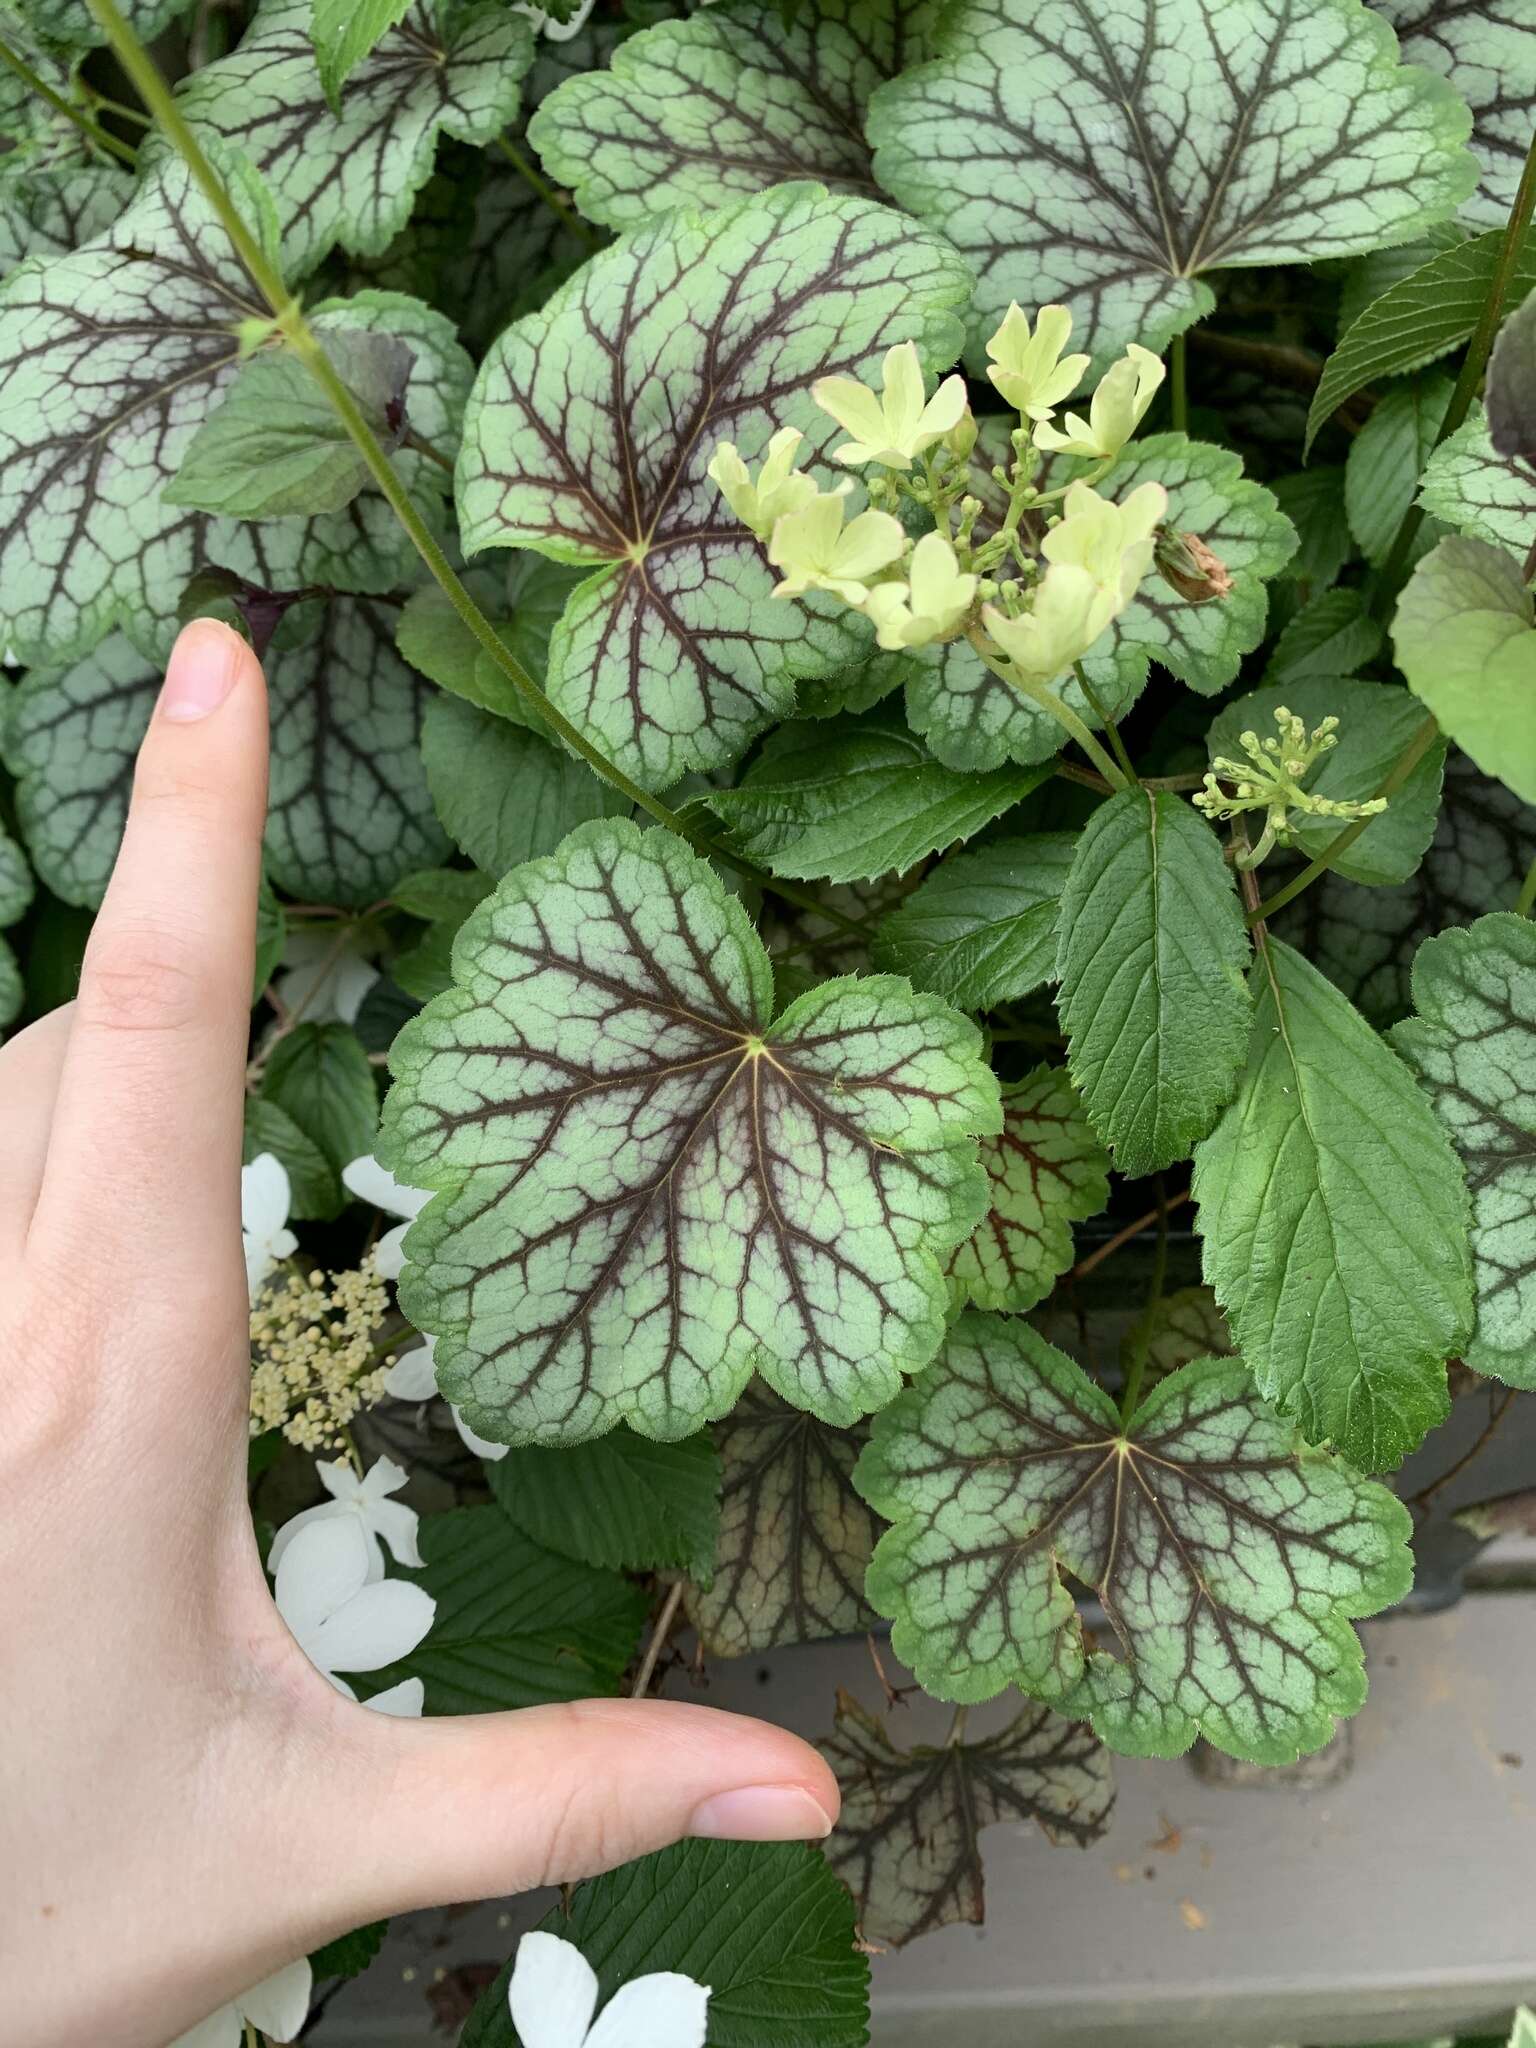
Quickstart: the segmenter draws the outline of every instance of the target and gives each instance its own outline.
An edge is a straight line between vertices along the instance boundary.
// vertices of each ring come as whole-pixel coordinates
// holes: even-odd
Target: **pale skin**
[[[239,1210],[241,1118],[266,771],[267,717],[261,668],[237,634],[206,620],[183,632],[139,758],[126,837],[86,955],[78,997],[0,1047],[0,1362],[6,1393],[0,1444],[0,2003],[6,2037],[34,2048],[158,2048],[246,1987],[333,1936],[390,1913],[588,1876],[692,1834],[766,1840],[820,1838],[837,1812],[836,1782],[816,1752],[783,1729],[693,1705],[608,1700],[461,1719],[394,1720],[343,1699],[305,1659],[276,1612],[254,1541],[245,1490],[249,1353]]]

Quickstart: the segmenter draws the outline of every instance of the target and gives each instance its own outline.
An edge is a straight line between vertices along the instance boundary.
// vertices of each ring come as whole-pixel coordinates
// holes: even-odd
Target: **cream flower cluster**
[[[1069,413],[1062,429],[1053,424],[1055,410],[1080,384],[1090,358],[1064,354],[1073,323],[1066,307],[1044,306],[1033,322],[1014,304],[987,345],[990,381],[1020,416],[1011,468],[992,471],[1010,499],[997,531],[972,538],[983,505],[970,491],[969,456],[978,435],[961,375],[950,375],[929,395],[915,344],[897,344],[884,357],[879,391],[849,376],[826,376],[812,385],[812,398],[850,437],[832,450],[832,461],[873,471],[864,509],[850,509],[851,479],[825,490],[796,466],[802,437],[794,427],[775,432],[755,473],[731,442],[718,446],[707,470],[737,518],[757,536],[780,575],[773,594],[787,599],[825,592],[868,617],[880,648],[900,652],[969,637],[987,659],[1043,686],[1068,671],[1131,600],[1153,561],[1156,530],[1167,515],[1166,493],[1146,483],[1120,505],[1098,495],[1085,477],[1046,492],[1033,485],[1043,452],[1110,466],[1143,418],[1163,378],[1163,365],[1148,350],[1134,346],[1102,376],[1086,419]],[[904,498],[927,514],[932,529],[915,538],[895,510]]]

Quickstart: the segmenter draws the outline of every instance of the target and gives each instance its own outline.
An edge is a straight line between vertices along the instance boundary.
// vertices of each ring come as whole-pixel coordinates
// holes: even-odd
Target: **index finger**
[[[64,1214],[75,1230],[96,1216],[110,1226],[114,1241],[174,1240],[196,1258],[219,1246],[228,1259],[238,1258],[241,1122],[267,773],[267,699],[260,664],[240,635],[212,620],[199,620],[179,635],[138,761],[123,843],[86,952],[33,1231],[46,1230]]]

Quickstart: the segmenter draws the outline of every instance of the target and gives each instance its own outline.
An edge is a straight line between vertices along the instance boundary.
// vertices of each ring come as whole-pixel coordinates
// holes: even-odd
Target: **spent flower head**
[[[1072,315],[1064,305],[1041,306],[1032,331],[1028,316],[1013,302],[999,327],[985,346],[991,361],[987,376],[1005,400],[1025,417],[1037,422],[1049,419],[1057,405],[1076,389],[1091,359],[1085,354],[1061,355],[1072,329]]]
[[[922,536],[914,547],[907,568],[907,580],[882,583],[870,589],[863,608],[876,627],[878,644],[889,651],[942,642],[954,635],[974,601],[978,580],[975,574],[961,572],[953,546],[945,536],[935,531]]]
[[[762,541],[769,540],[779,517],[801,510],[819,494],[814,480],[795,469],[795,457],[803,436],[797,428],[779,429],[770,439],[766,455],[756,479],[732,442],[719,443],[706,471],[716,484],[734,515]],[[850,479],[841,486],[845,491],[853,487]]]
[[[957,374],[945,379],[931,399],[925,399],[924,377],[915,344],[909,341],[890,348],[883,361],[881,395],[854,378],[842,376],[821,377],[812,387],[813,400],[854,438],[833,451],[833,459],[850,465],[876,463],[904,471],[915,459],[954,431],[968,408],[964,379]]]
[[[1238,735],[1245,759],[1216,755],[1201,790],[1192,797],[1193,804],[1212,820],[1227,819],[1262,809],[1266,817],[1260,838],[1250,850],[1237,856],[1239,866],[1255,867],[1275,845],[1291,845],[1299,820],[1310,817],[1351,821],[1370,818],[1388,808],[1385,797],[1359,801],[1326,798],[1302,787],[1303,780],[1338,742],[1338,717],[1326,717],[1309,733],[1300,717],[1281,705],[1274,713],[1278,736],[1262,739],[1251,729]]]
[[[782,516],[776,523],[768,550],[769,561],[785,573],[772,594],[779,596],[799,596],[812,589],[828,590],[856,607],[865,601],[870,581],[905,554],[909,540],[900,522],[887,512],[866,509],[845,525],[845,497],[839,492],[819,494],[801,510]]]
[[[253,1355],[250,1400],[250,1434],[280,1428],[288,1441],[310,1451],[344,1448],[347,1428],[358,1413],[384,1396],[388,1362],[379,1358],[376,1334],[390,1308],[386,1286],[371,1257],[356,1269],[328,1275],[315,1269],[306,1275],[289,1274],[281,1284],[268,1286],[251,1310],[250,1333]]]
[[[1039,449],[1107,461],[1117,455],[1134,433],[1165,376],[1164,364],[1151,352],[1135,343],[1128,345],[1126,355],[1101,378],[1091,401],[1088,422],[1075,412],[1066,415],[1065,432],[1044,420],[1035,427],[1034,442]]]

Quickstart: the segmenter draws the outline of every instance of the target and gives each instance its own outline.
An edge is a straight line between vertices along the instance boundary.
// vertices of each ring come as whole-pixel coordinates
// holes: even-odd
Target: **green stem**
[[[1172,429],[1179,432],[1188,432],[1187,379],[1187,336],[1182,332],[1173,337],[1170,354],[1170,396]]]
[[[92,108],[97,111],[103,111],[147,129],[153,126],[152,118],[141,109],[131,107],[89,86],[83,87],[89,94]]]
[[[497,146],[503,155],[534,192],[555,214],[569,231],[575,235],[590,249],[598,248],[600,237],[567,203],[518,148],[504,134],[497,137]]]
[[[1115,721],[1109,714],[1087,676],[1081,662],[1074,663],[1074,674],[1086,698],[1105,730],[1116,758],[1130,784],[1134,786],[1139,780]]]
[[[1529,917],[1536,906],[1536,861],[1534,861],[1527,873],[1514,907],[1517,914]]]
[[[1131,1336],[1129,1360],[1120,1411],[1122,1429],[1128,1425],[1137,1405],[1150,1349],[1152,1318],[1162,1299],[1166,1283],[1169,1231],[1169,1205],[1161,1175],[1154,1178],[1157,1201],[1157,1233],[1149,1295],[1143,1314]]]
[[[1253,928],[1286,906],[1332,866],[1364,832],[1373,819],[1366,817],[1354,821],[1338,833],[1322,852],[1276,893],[1250,911],[1246,921]],[[1392,768],[1374,793],[1375,797],[1388,799],[1402,787],[1439,735],[1439,727],[1433,715],[1427,715]]]
[[[1475,396],[1498,329],[1508,291],[1536,205],[1536,133],[1534,129],[1491,282],[1455,386],[1433,446],[1438,447],[1462,426]],[[1383,618],[1403,577],[1424,513],[1416,497],[1403,515],[1376,584],[1372,609]]]
[[[116,157],[131,169],[137,166],[137,156],[133,146],[114,136],[100,126],[82,109],[68,101],[44,80],[22,57],[0,37],[0,59],[29,89],[72,123],[99,148]]]
[[[1126,786],[1125,775],[1078,715],[1047,687],[1023,675],[1010,665],[1000,662],[988,653],[980,628],[973,626],[968,630],[967,639],[989,670],[1052,717],[1085,751],[1115,791]]]
[[[404,488],[364,414],[307,323],[300,306],[242,218],[160,74],[113,0],[88,0],[130,80],[182,158],[219,219],[241,261],[272,310],[276,325],[311,373],[359,451],[377,487],[466,628],[522,696],[566,746],[629,801],[705,856],[721,858],[765,889],[854,933],[862,926],[809,892],[783,881],[693,827],[621,771],[566,720],[508,648],[475,603]]]

